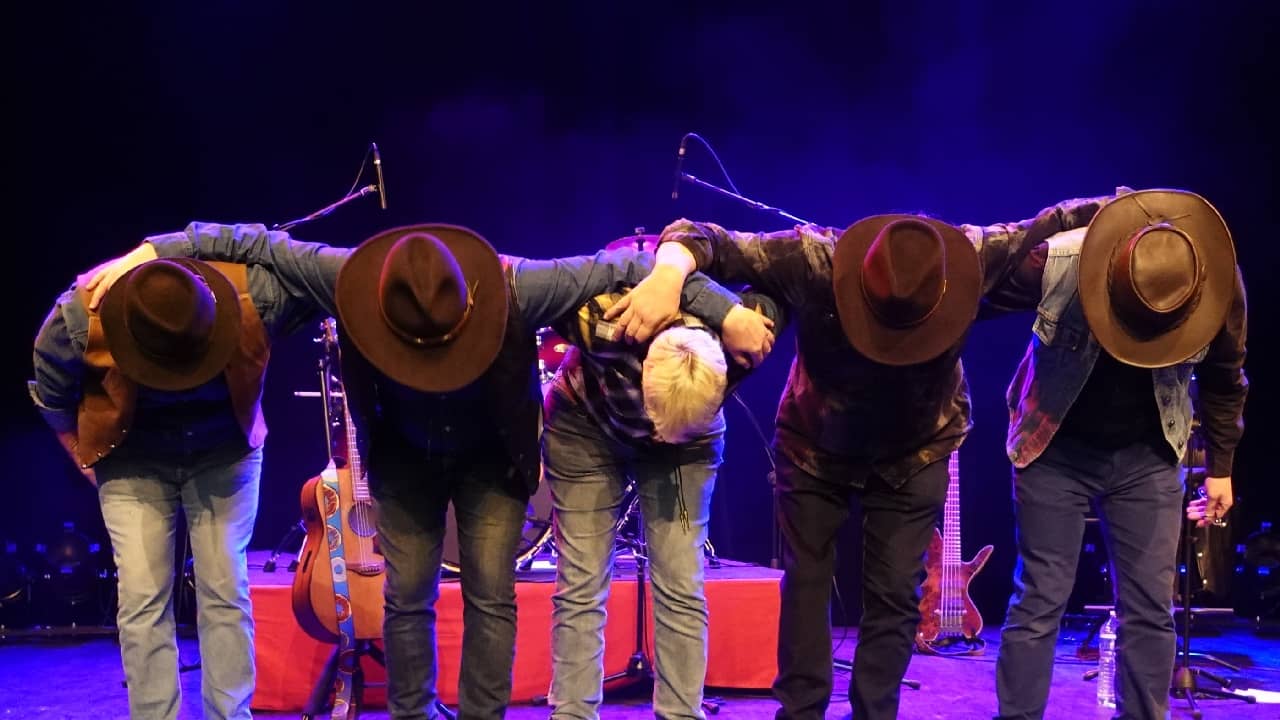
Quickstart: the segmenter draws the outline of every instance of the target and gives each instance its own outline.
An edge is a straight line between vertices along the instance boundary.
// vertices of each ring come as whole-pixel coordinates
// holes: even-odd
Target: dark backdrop
[[[1025,218],[1063,197],[1110,192],[1117,185],[1187,187],[1210,197],[1233,227],[1251,301],[1249,428],[1234,473],[1241,500],[1233,526],[1238,534],[1275,515],[1280,500],[1267,451],[1269,411],[1276,401],[1274,198],[1277,11],[1272,3],[1137,2],[1003,3],[893,1],[780,5],[760,2],[681,4],[646,3],[454,4],[447,10],[402,10],[276,2],[29,4],[7,24],[11,219],[5,302],[12,338],[3,347],[3,475],[0,538],[27,544],[53,536],[65,519],[103,538],[94,497],[31,409],[23,388],[30,373],[30,341],[54,298],[78,271],[128,250],[147,234],[179,229],[192,219],[275,223],[302,215],[343,195],[370,139],[382,147],[391,209],[365,199],[297,232],[306,239],[351,246],[381,228],[424,220],[473,226],[504,252],[540,257],[589,252],[641,225],[655,231],[680,214],[762,231],[787,223],[687,185],[675,204],[669,198],[676,145],[682,133],[695,129],[713,142],[744,193],[814,221],[841,226],[873,212],[921,210],[954,222],[987,223]],[[975,330],[966,352],[978,427],[962,450],[964,555],[989,542],[998,549],[974,590],[989,622],[1002,618],[1014,556],[1002,393],[1029,335],[1026,316],[985,323]],[[297,517],[296,490],[325,460],[318,405],[290,393],[311,388],[316,348],[305,333],[277,345],[265,403],[271,428],[255,547],[269,547]],[[715,499],[713,535],[722,556],[764,563],[771,558],[767,460],[737,403],[730,405],[729,453]],[[790,338],[740,393],[768,431],[791,354]],[[852,525],[842,541],[841,587],[850,611],[857,613],[856,544]],[[691,146],[685,170],[718,181],[717,168],[703,148]]]

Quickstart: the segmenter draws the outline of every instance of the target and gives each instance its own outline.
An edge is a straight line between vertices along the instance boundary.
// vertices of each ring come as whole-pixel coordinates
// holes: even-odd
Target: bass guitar
[[[325,424],[330,456],[328,464],[322,474],[307,481],[301,490],[301,504],[306,536],[292,588],[292,607],[299,625],[314,639],[329,643],[338,642],[338,618],[353,614],[356,640],[381,639],[384,613],[383,592],[385,577],[385,560],[377,549],[374,509],[357,447],[355,432],[343,389],[336,320],[329,318],[322,322],[321,393],[325,409]],[[341,513],[342,558],[331,558],[331,545],[339,540],[326,520],[335,513]],[[338,596],[334,590],[334,567],[339,563],[344,563],[349,596]],[[326,486],[325,480],[336,475],[338,492]]]
[[[941,532],[936,527],[925,557],[926,578],[922,586],[922,595],[919,605],[920,619],[915,640],[919,652],[930,654],[979,654],[985,645],[979,635],[983,627],[982,617],[969,595],[969,586],[973,578],[984,566],[993,550],[993,545],[984,546],[969,563],[961,560],[961,541],[958,451],[953,451],[948,462],[949,479]]]

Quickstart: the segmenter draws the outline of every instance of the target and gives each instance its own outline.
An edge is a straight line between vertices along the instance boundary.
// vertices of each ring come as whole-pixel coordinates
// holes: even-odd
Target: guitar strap
[[[334,700],[331,720],[346,720],[350,711],[355,667],[358,662],[354,621],[349,591],[343,539],[343,516],[340,499],[336,466],[331,462],[321,474],[323,502],[335,598],[337,626],[339,638],[337,673],[335,677]]]

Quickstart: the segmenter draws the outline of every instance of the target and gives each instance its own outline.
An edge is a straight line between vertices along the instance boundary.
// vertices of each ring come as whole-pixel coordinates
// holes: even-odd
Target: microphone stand
[[[746,197],[740,194],[705,181],[691,174],[681,171],[680,179],[738,201],[754,209],[772,213],[801,224],[812,224],[807,221],[781,209]]]
[[[379,192],[379,185],[371,184],[349,194],[341,199],[306,216],[286,223],[273,226],[273,230],[286,231],[298,225],[324,217],[328,215],[338,208],[359,198]]]

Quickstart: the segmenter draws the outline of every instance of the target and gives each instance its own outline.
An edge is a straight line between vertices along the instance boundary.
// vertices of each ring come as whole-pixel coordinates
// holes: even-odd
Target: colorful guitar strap
[[[339,640],[337,672],[335,678],[334,703],[331,720],[346,720],[350,711],[355,667],[357,660],[355,627],[349,591],[343,539],[343,515],[341,507],[336,467],[331,461],[321,474],[324,513],[335,597],[337,625]]]

